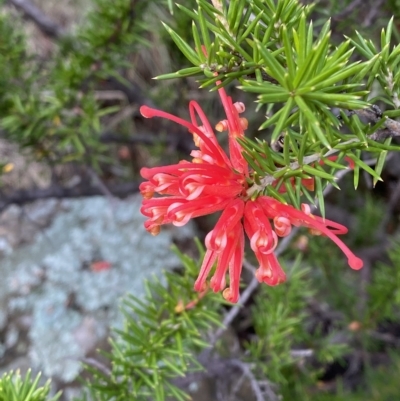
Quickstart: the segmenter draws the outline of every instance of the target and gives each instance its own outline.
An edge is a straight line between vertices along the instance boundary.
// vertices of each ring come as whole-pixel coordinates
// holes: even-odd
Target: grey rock
[[[55,378],[64,383],[74,381],[81,369],[80,359],[95,349],[97,343],[107,337],[109,326],[119,326],[122,320],[119,311],[119,300],[128,292],[140,297],[144,294],[143,281],[152,275],[161,276],[162,269],[170,269],[179,265],[177,258],[170,250],[176,230],[166,228],[155,238],[145,231],[143,226],[144,218],[140,213],[141,196],[133,196],[125,200],[115,200],[111,202],[101,196],[86,199],[40,202],[39,210],[32,205],[26,213],[33,213],[28,219],[41,222],[31,234],[30,244],[15,246],[16,240],[11,234],[0,236],[0,303],[6,306],[4,316],[0,315],[0,325],[6,326],[8,316],[31,318],[28,325],[24,326],[30,340],[29,355],[31,363],[36,370],[41,370],[46,376]],[[11,227],[19,227],[14,220],[20,218],[21,212],[12,206],[0,220],[9,222]],[[194,227],[190,225],[179,231],[179,240],[194,237]],[[18,330],[24,330],[20,324],[16,324],[8,338],[18,338]],[[45,223],[48,227],[41,229]],[[50,225],[49,216],[53,219]],[[102,265],[97,262],[108,262]]]

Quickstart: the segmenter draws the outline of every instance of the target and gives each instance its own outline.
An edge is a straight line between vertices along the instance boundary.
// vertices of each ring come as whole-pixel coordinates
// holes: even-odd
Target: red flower
[[[207,235],[205,243],[207,251],[194,287],[196,291],[204,291],[207,286],[206,281],[215,263],[216,267],[209,285],[214,292],[223,291],[223,295],[229,302],[237,302],[239,298],[239,287],[244,249],[244,231],[250,239],[250,245],[255,254],[259,264],[256,274],[257,279],[270,285],[276,285],[285,281],[286,277],[274,253],[278,240],[278,236],[283,237],[290,233],[292,225],[308,227],[313,234],[326,235],[335,242],[347,257],[350,268],[359,269],[363,264],[336,235],[347,233],[347,227],[311,214],[309,206],[303,204],[301,211],[267,196],[260,196],[253,200],[247,194],[251,180],[247,163],[242,154],[242,149],[236,139],[244,136],[244,131],[247,127],[247,120],[238,116],[245,109],[243,103],[232,103],[232,99],[228,97],[224,89],[218,89],[227,119],[216,124],[216,131],[228,131],[229,139],[229,157],[221,147],[207,118],[197,102],[191,101],[189,107],[191,122],[186,121],[165,112],[143,106],[139,109],[145,118],[158,117],[166,118],[186,127],[193,136],[196,146],[200,149],[192,151],[192,161],[182,161],[178,164],[153,168],[143,168],[140,173],[147,181],[141,184],[140,189],[144,198],[141,212],[148,217],[144,227],[155,236],[159,233],[161,225],[171,223],[177,226],[184,225],[192,218],[220,211],[222,213],[214,229]],[[226,276],[228,272],[230,286],[226,289]],[[311,188],[314,181],[308,180],[306,184]],[[155,193],[165,196],[153,198]]]

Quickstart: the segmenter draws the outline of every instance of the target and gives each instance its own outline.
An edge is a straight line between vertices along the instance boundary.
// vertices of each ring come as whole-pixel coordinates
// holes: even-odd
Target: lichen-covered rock
[[[152,237],[143,228],[144,219],[139,213],[141,198],[134,195],[128,199],[110,201],[102,197],[97,197],[75,200],[62,200],[58,206],[58,212],[49,226],[32,234],[31,244],[15,248],[7,242],[7,237],[0,237],[3,251],[0,257],[0,304],[7,305],[5,316],[11,321],[14,316],[32,316],[28,330],[30,345],[29,353],[32,363],[47,376],[56,377],[63,382],[73,381],[81,369],[80,360],[89,352],[95,349],[97,343],[108,335],[108,327],[120,324],[119,301],[125,293],[132,293],[140,298],[144,290],[143,281],[153,274],[160,276],[162,269],[170,269],[180,264],[170,249],[175,229],[165,229],[156,237]],[[31,208],[36,216],[46,221],[46,202],[41,202],[42,211]],[[189,239],[195,236],[190,226],[184,232]],[[54,213],[54,201],[49,201],[48,211]],[[6,317],[1,319],[5,328]],[[13,214],[19,215],[14,209]]]

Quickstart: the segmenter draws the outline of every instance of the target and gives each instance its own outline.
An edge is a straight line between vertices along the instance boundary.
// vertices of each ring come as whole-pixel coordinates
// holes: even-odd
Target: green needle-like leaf
[[[292,48],[292,41],[288,34],[287,28],[284,24],[281,28],[282,30],[282,34],[284,47],[285,51],[286,59],[288,70],[289,78],[289,82],[292,82],[294,78],[296,70],[293,53]]]
[[[282,108],[280,113],[279,114],[279,119],[276,125],[272,134],[272,139],[273,141],[277,139],[283,129],[287,127],[287,121],[289,114],[292,109],[294,105],[294,98],[290,97],[283,108]],[[268,121],[271,122],[271,119]]]
[[[348,94],[338,94],[319,92],[309,92],[301,96],[305,99],[310,100],[316,100],[328,105],[335,107],[345,108],[350,109],[358,109],[363,108],[368,106],[369,104],[359,99],[361,97],[357,96]]]
[[[328,33],[322,40],[317,43],[307,55],[307,56],[302,67],[303,68],[299,68],[293,82],[293,87],[295,88],[299,87],[301,82],[306,82],[307,78],[315,71],[315,67],[323,55],[327,50],[330,37],[330,33]]]
[[[344,165],[334,161],[330,160],[328,159],[330,158],[322,158],[321,160],[323,163],[324,164],[338,170],[345,169],[349,168],[348,167]]]
[[[353,160],[357,166],[361,168],[371,175],[373,177],[377,179],[377,181],[383,181],[381,177],[369,166],[358,157],[360,150],[356,150],[355,153],[355,154],[350,153],[346,154],[346,156]]]
[[[246,30],[243,33],[238,40],[239,44],[240,43],[249,36],[256,26],[259,25],[259,22],[263,14],[260,12],[253,20],[248,26]],[[259,59],[254,57],[255,61],[257,59]],[[254,46],[255,49],[258,46]]]
[[[298,68],[302,68],[303,66],[306,55],[306,44],[307,40],[306,23],[306,18],[303,12],[299,21],[298,31],[293,30],[293,36],[294,44],[296,49],[297,57],[297,64]]]
[[[267,128],[275,124],[276,124],[277,121],[279,121],[280,116],[283,112],[283,108],[281,108],[281,109],[272,115],[272,117],[266,119],[266,120],[259,128],[259,130],[262,130]],[[262,103],[264,102],[259,102]]]
[[[269,51],[263,47],[260,42],[256,41],[256,46],[258,46],[258,50],[267,68],[267,73],[279,82],[281,86],[283,86],[286,90],[286,83],[284,78],[286,74],[286,71],[273,55]]]
[[[201,6],[199,6],[198,11],[198,20],[200,25],[200,29],[202,34],[203,43],[207,51],[208,52],[211,46],[211,40],[208,27],[207,22],[204,15],[203,10]]]
[[[375,166],[375,170],[376,174],[380,177],[383,169],[384,163],[386,159],[388,151],[381,151],[378,158],[377,162]],[[384,143],[386,145],[390,145],[392,138],[387,138]],[[376,184],[378,181],[378,180],[375,176],[373,179],[373,184],[374,188]]]
[[[295,96],[295,100],[300,109],[305,116],[307,120],[308,120],[313,131],[324,146],[330,149],[331,147],[325,135],[322,131],[320,125],[320,123],[313,113],[307,105],[305,101],[299,96]]]
[[[174,73],[163,74],[156,77],[153,79],[159,80],[163,80],[179,78],[189,76],[199,75],[203,70],[199,67],[190,67],[178,71]]]
[[[287,200],[271,185],[270,185],[266,187],[266,195],[270,196],[276,199],[282,203],[285,204],[287,204]],[[277,187],[278,189],[278,186]]]
[[[193,37],[195,44],[195,49],[199,58],[203,64],[206,60],[206,57],[202,50],[202,45],[199,32],[197,28],[196,24],[193,20],[192,23],[192,31]]]
[[[366,135],[364,131],[364,128],[361,123],[358,116],[354,114],[351,118],[351,124],[352,130],[354,133],[365,147],[368,147],[368,144]]]
[[[266,174],[273,175],[276,170],[276,166],[273,164],[272,159],[267,161],[267,157],[262,157],[258,152],[254,152],[249,155],[251,156],[257,161],[259,165],[262,169],[262,176],[265,176]]]
[[[190,62],[195,65],[200,65],[201,61],[196,53],[181,37],[166,24],[163,21],[162,23],[179,49]]]
[[[325,76],[323,81],[316,82],[316,79],[311,80],[312,85],[315,85],[315,90],[323,89],[324,87],[328,87],[349,77],[356,74],[363,69],[364,65],[357,62],[349,66],[344,68],[341,66],[340,72],[334,73],[329,77]],[[310,85],[310,83],[307,84]]]
[[[292,183],[290,181],[286,180],[285,179],[284,183],[287,193],[292,204],[293,205],[297,208],[299,209],[300,207],[300,193],[299,189],[293,187]]]
[[[309,165],[304,164],[302,167],[303,171],[313,177],[319,177],[326,180],[331,181],[335,180],[334,179],[334,176],[324,171],[322,171],[316,168]]]
[[[258,173],[259,176],[263,176],[265,175],[265,171],[255,162],[253,157],[245,152],[243,152],[243,156],[246,160],[250,166],[254,171]]]
[[[317,176],[315,176],[315,181],[316,187],[315,191],[318,202],[318,206],[320,210],[321,214],[322,217],[325,218],[325,207],[323,191],[323,187],[321,178]]]

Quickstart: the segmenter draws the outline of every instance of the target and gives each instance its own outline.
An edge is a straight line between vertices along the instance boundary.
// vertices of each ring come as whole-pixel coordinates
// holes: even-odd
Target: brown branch
[[[63,29],[51,19],[47,16],[37,7],[28,0],[8,0],[8,2],[18,9],[22,11],[25,17],[26,18],[34,22],[37,27],[47,36],[55,39],[59,39],[65,35],[65,33]]]
[[[380,10],[385,0],[376,0],[378,1],[374,1],[372,6],[369,11],[362,24],[364,26],[362,27],[367,27],[371,26],[373,22]]]
[[[346,17],[353,11],[360,6],[361,6],[364,1],[365,0],[354,0],[345,8],[339,13],[333,16],[333,18],[339,20],[345,17]]]
[[[153,133],[144,133],[137,135],[132,135],[128,136],[116,133],[108,132],[102,133],[99,140],[103,143],[108,143],[132,145],[138,144],[149,145],[155,145],[162,144],[173,148],[186,154],[195,149],[194,143],[191,136],[182,131],[175,131],[169,133],[167,137],[161,137],[157,136]]]
[[[249,382],[257,401],[264,401],[265,399],[263,392],[260,385],[261,383],[256,379],[248,365],[237,359],[230,359],[230,364],[238,368],[242,371],[244,376],[248,378]],[[281,398],[275,394],[270,385],[269,381],[265,380],[263,381],[264,393],[268,397],[268,401],[277,401]]]
[[[125,96],[129,104],[133,104],[146,105],[150,107],[156,107],[151,99],[147,98],[143,93],[140,87],[136,83],[126,80],[122,82],[116,78],[109,75],[102,83],[101,90],[113,90],[122,92]],[[83,87],[87,87],[89,81],[91,77],[89,77],[84,83]],[[100,92],[98,90],[97,94]]]
[[[66,31],[60,27],[57,23],[43,13],[44,12],[28,0],[7,0],[9,3],[22,12],[25,18],[32,21],[40,30],[44,34],[52,39],[59,40],[66,36]],[[114,77],[110,76],[102,82],[104,87],[121,91],[125,94],[129,103],[144,104],[148,105],[150,107],[154,107],[153,102],[142,94],[142,90],[134,83],[130,82],[123,83]],[[82,86],[85,90],[91,80],[93,74],[89,74],[89,76],[84,80]],[[113,42],[113,36],[108,41]],[[116,26],[117,32],[121,27]],[[132,12],[131,19],[135,16]],[[130,7],[134,7],[133,2]]]
[[[382,128],[370,135],[368,135],[368,138],[375,141],[381,141],[388,138],[400,137],[400,122],[384,116],[382,112],[378,106],[372,104],[372,107],[368,108],[351,111],[349,115],[355,114],[364,119],[368,123],[376,124],[383,118],[385,118],[384,128]]]
[[[258,288],[259,284],[258,280],[254,276],[252,280],[243,292],[240,297],[239,303],[233,306],[226,315],[221,326],[212,337],[210,341],[211,346],[214,346],[223,333],[227,330],[228,327],[233,321],[237,316],[242,308],[248,300],[252,295],[254,291]]]
[[[92,167],[86,165],[86,169],[93,182],[99,189],[102,193],[109,201],[112,204],[114,204],[114,195],[109,189],[103,181]]]
[[[106,366],[96,359],[87,357],[89,358],[81,358],[80,361],[81,362],[84,364],[91,366],[103,373],[105,376],[110,377],[111,377],[112,373],[112,371]]]
[[[77,198],[91,196],[104,195],[104,188],[101,188],[97,185],[84,183],[71,188],[61,187],[63,186],[55,185],[43,189],[35,188],[36,189],[20,190],[16,191],[9,195],[0,194],[0,212],[10,205],[13,204],[21,206],[28,203],[41,199],[58,198],[56,199],[71,198]],[[131,182],[125,183],[105,186],[112,195],[119,197],[125,197],[138,191],[139,186],[139,182]]]
[[[382,129],[384,130],[379,130],[367,137],[370,139],[378,142],[388,138],[400,137],[400,132],[393,131],[389,129]]]
[[[190,372],[184,377],[177,377],[172,380],[172,383],[182,389],[187,391],[191,383],[196,382],[201,382],[210,378],[215,385],[212,391],[217,393],[213,399],[218,400],[228,400],[237,399],[237,393],[245,389],[249,392],[248,399],[260,401],[277,401],[281,398],[275,393],[274,389],[275,385],[266,380],[258,380],[252,372],[250,366],[236,358],[223,358],[218,355],[211,358],[203,353],[198,356],[198,361],[204,368],[204,370]],[[247,379],[247,384],[244,383],[244,379]],[[220,391],[218,395],[218,388]]]
[[[371,330],[367,331],[367,333],[370,337],[377,340],[382,341],[395,346],[396,347],[400,347],[400,339],[390,334],[386,333],[382,333]]]
[[[103,143],[129,144],[142,144],[149,145],[164,144],[168,144],[173,141],[171,141],[166,138],[159,138],[154,136],[154,133],[144,133],[137,135],[130,135],[128,136],[116,133],[106,132],[100,135],[100,141]]]

